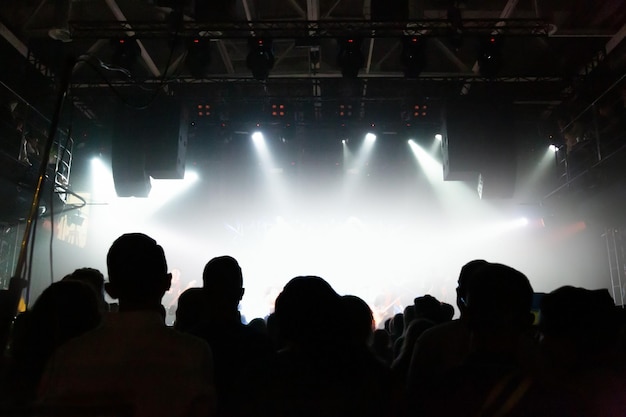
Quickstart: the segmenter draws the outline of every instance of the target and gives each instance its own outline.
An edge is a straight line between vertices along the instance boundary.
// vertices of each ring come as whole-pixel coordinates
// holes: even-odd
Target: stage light
[[[251,136],[252,138],[255,143],[259,143],[264,141],[264,135],[260,132],[258,131],[254,131]]]
[[[345,78],[357,78],[359,70],[363,67],[365,60],[361,49],[362,39],[354,37],[350,37],[346,38],[340,39],[337,40],[339,48],[337,59],[337,65],[341,68],[342,76]]]
[[[194,78],[201,79],[207,77],[209,68],[211,63],[210,42],[210,38],[197,36],[190,39],[188,42],[187,54],[185,60],[186,65],[190,73]]]
[[[552,144],[549,145],[549,150],[556,153],[558,151],[558,147],[556,145]]]
[[[274,118],[282,118],[286,116],[287,114],[287,108],[285,104],[281,103],[272,103],[270,107],[271,107],[271,117]]]
[[[528,226],[529,222],[528,218],[524,217],[521,217],[514,222],[514,225],[518,227],[523,227]]]
[[[141,53],[139,45],[134,37],[125,37],[121,38],[114,38],[109,41],[114,49],[113,54],[111,58],[111,62],[114,67],[122,68],[132,73]]]
[[[502,47],[502,39],[496,35],[490,35],[481,41],[481,44],[477,60],[481,75],[488,77],[495,77],[499,72],[502,66],[502,55],[501,51]]]
[[[419,76],[426,66],[425,40],[426,39],[420,36],[408,36],[402,38],[403,49],[401,58],[406,78],[413,79],[418,78]]]
[[[437,133],[436,135],[435,133],[435,138],[437,141],[441,141],[443,137],[441,134]]]
[[[268,78],[270,71],[273,67],[275,60],[272,45],[272,40],[264,38],[256,38],[252,37],[248,39],[249,51],[246,61],[248,69],[250,69],[254,78],[260,81],[264,81]]]
[[[370,143],[375,141],[377,137],[376,135],[370,132],[368,132],[365,136],[365,141]]]

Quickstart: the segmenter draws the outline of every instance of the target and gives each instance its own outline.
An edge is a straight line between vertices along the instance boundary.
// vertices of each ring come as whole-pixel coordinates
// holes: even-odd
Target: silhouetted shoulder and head
[[[170,287],[171,277],[167,270],[167,264],[163,248],[152,238],[142,233],[129,233],[121,236],[114,241],[107,254],[107,263],[109,282],[105,284],[106,291],[112,298],[119,299],[120,311],[151,310],[162,312],[161,298]]]
[[[239,320],[238,306],[244,294],[242,269],[236,259],[230,256],[219,256],[213,258],[205,265],[202,276],[203,280],[203,287],[208,299],[208,306],[211,315],[228,316],[232,316],[236,315]]]

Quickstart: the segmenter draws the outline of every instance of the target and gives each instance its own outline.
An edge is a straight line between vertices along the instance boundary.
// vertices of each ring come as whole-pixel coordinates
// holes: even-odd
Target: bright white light
[[[262,133],[258,131],[255,131],[251,136],[254,142],[256,143],[260,143],[264,141],[264,137]]]
[[[443,168],[441,163],[437,161],[434,157],[427,152],[421,147],[412,140],[410,140],[409,144],[420,166],[431,184],[439,183],[443,182]]]
[[[346,144],[346,140],[344,138],[342,141],[342,144],[346,145],[344,144]]]
[[[409,139],[407,142],[410,144],[408,145],[414,145],[415,143],[413,139]]]
[[[110,166],[107,166],[103,160],[97,156],[91,159],[92,194],[97,201],[107,202],[117,197],[116,195],[113,178]]]
[[[191,184],[195,182],[199,179],[199,176],[197,172],[192,170],[186,169],[183,181],[187,184]]]
[[[442,139],[442,135],[438,133],[436,134],[435,135],[435,139],[439,141],[443,140]]]
[[[529,223],[529,222],[528,218],[524,217],[521,217],[514,222],[514,225],[518,227],[524,227],[528,225]]]
[[[377,136],[374,134],[370,132],[365,135],[365,138],[366,142],[372,142],[376,140]]]
[[[549,150],[553,152],[557,152],[558,150],[558,149],[554,144],[550,144],[552,145],[549,145]]]

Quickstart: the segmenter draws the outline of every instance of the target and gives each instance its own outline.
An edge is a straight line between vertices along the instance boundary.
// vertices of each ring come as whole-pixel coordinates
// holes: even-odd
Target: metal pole
[[[24,288],[29,288],[30,282],[23,277],[26,264],[29,242],[31,239],[31,231],[34,219],[38,216],[39,207],[43,185],[46,177],[48,161],[58,127],[64,101],[67,94],[71,74],[75,61],[72,59],[67,62],[67,66],[61,77],[60,88],[48,136],[41,161],[38,180],[36,185],[30,210],[26,223],[14,276],[10,279],[8,291],[2,296],[5,297],[0,308],[0,348],[4,349],[8,341],[11,325],[14,318],[17,313],[19,302]]]

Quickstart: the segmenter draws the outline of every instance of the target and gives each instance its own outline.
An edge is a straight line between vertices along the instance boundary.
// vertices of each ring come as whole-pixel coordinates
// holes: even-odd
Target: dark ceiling
[[[626,71],[626,3],[618,1],[442,0],[409,1],[389,0],[202,0],[181,2],[170,0],[4,0],[0,5],[0,53],[3,58],[0,81],[46,115],[52,115],[62,80],[67,78],[70,99],[79,116],[73,120],[108,128],[118,119],[113,110],[123,104],[147,109],[161,96],[173,96],[192,106],[210,106],[210,117],[191,114],[196,121],[215,126],[225,123],[253,123],[267,118],[272,105],[283,104],[288,108],[286,124],[340,126],[342,109],[350,109],[352,122],[386,124],[396,127],[425,122],[439,123],[438,110],[448,101],[461,96],[504,103],[537,136],[558,134],[559,121],[571,122],[598,99],[620,100]],[[252,45],[272,43],[273,64],[267,76],[253,76],[248,61]],[[414,120],[415,106],[429,105],[429,119]],[[345,77],[341,63],[357,61],[358,73]],[[260,50],[262,65],[268,51]]]
[[[67,57],[83,60],[71,68],[71,92],[79,107],[100,118],[104,110],[102,96],[111,95],[111,85],[124,97],[137,97],[137,91],[158,89],[193,100],[220,102],[265,102],[273,98],[312,103],[350,99],[412,104],[418,98],[440,99],[463,94],[487,94],[520,104],[534,116],[576,96],[582,88],[589,97],[598,94],[625,71],[626,62],[622,40],[625,34],[626,6],[623,2],[496,0],[472,0],[464,1],[428,0],[423,2],[362,0],[213,0],[180,2],[168,0],[4,0],[0,6],[1,30],[6,42],[21,59],[29,60],[49,81],[58,80],[67,68]],[[246,64],[250,36],[272,40],[275,61],[266,81],[255,80]],[[347,36],[361,41],[363,61],[357,79],[345,79],[338,64],[339,41]],[[119,37],[135,35],[140,56],[129,74],[114,70]],[[420,65],[416,79],[407,79],[404,74],[402,37],[408,35],[418,37]],[[500,58],[496,68],[485,74],[478,63],[485,38],[497,34]],[[201,42],[206,66],[192,76],[190,62],[194,38]],[[51,39],[50,34],[53,29],[67,29],[70,42]],[[19,85],[24,72],[20,71],[12,77]]]

